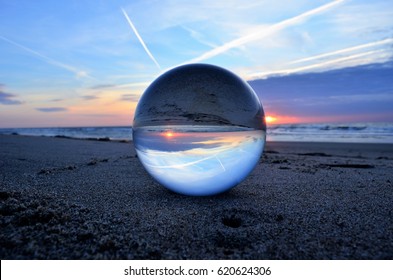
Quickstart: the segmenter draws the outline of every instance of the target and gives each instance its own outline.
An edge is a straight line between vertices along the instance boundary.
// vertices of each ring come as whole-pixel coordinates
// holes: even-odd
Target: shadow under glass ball
[[[258,97],[249,85],[233,73],[216,66],[204,64],[191,64],[178,67],[168,71],[156,79],[146,90],[138,103],[135,113],[133,128],[133,140],[138,157],[149,174],[165,187],[177,193],[196,196],[214,195],[228,190],[244,180],[258,162],[264,147],[266,136],[266,128],[263,109]]]

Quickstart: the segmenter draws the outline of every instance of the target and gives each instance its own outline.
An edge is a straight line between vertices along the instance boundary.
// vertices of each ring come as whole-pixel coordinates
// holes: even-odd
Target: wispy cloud
[[[88,75],[86,71],[81,70],[69,65],[63,63],[48,57],[32,49],[18,43],[10,39],[0,35],[0,39],[9,43],[17,47],[26,51],[32,55],[38,58],[47,63],[66,70],[75,74],[77,78],[86,78],[84,77],[92,78],[92,77]]]
[[[98,90],[122,88],[144,88],[148,86],[152,82],[133,82],[135,83],[131,83],[107,84],[98,85],[90,87],[89,88],[89,89]]]
[[[331,96],[327,97],[334,103],[339,103],[337,102],[343,103],[364,102],[378,102],[393,101],[393,95],[389,93],[376,93],[372,94],[357,94],[351,95]]]
[[[110,117],[111,118],[117,117],[120,115],[112,114],[75,114],[76,116],[87,117],[102,118],[106,118]]]
[[[212,48],[216,48],[218,46],[212,43],[207,41],[203,36],[203,35],[195,30],[190,28],[183,25],[180,26],[180,27],[187,31],[193,39],[194,39],[200,43],[204,45],[208,46]]]
[[[113,84],[98,84],[100,85],[91,86],[90,89],[104,89],[114,87],[117,85]]]
[[[42,108],[36,108],[37,111],[48,113],[55,112],[59,112],[68,111],[68,109],[64,107],[44,107]]]
[[[18,105],[23,103],[23,102],[13,99],[17,96],[16,95],[4,92],[0,90],[0,104],[5,105]]]
[[[160,65],[158,63],[149,50],[141,37],[138,32],[131,20],[123,8],[121,8],[122,11],[127,21],[138,39],[144,49],[148,55],[158,68],[161,69]]]
[[[376,50],[359,53],[339,58],[337,58],[321,62],[294,68],[283,69],[271,71],[259,72],[248,74],[246,78],[249,80],[263,78],[274,75],[286,75],[293,74],[301,72],[306,72],[310,70],[322,69],[327,70],[357,65],[361,65],[380,61],[381,62],[388,60],[392,56],[389,50],[383,49],[381,50]],[[344,61],[348,64],[343,65]],[[327,67],[332,66],[334,67]]]
[[[264,28],[258,31],[236,39],[215,48],[185,63],[193,63],[200,62],[218,55],[227,51],[234,48],[242,46],[253,41],[258,40],[273,34],[286,28],[290,26],[298,24],[310,17],[328,10],[336,6],[345,0],[337,0],[321,6],[317,8],[310,10],[299,15],[282,21],[278,23],[272,25],[266,28]]]
[[[4,84],[0,83],[0,104],[5,105],[17,105],[22,104],[24,103],[20,101],[15,99],[15,97],[18,97],[14,94],[8,93],[3,90],[5,86]]]
[[[370,48],[374,47],[393,43],[393,38],[390,38],[382,40],[359,45],[342,49],[330,52],[317,55],[308,57],[306,58],[296,60],[289,63],[290,64],[296,64],[319,59],[327,57],[339,55],[364,49],[366,48]]]
[[[49,100],[52,102],[60,102],[64,100],[65,99],[59,98],[56,98],[54,99]]]
[[[120,84],[113,87],[117,88],[144,88],[150,85],[151,82],[141,82],[137,83],[132,83]]]
[[[100,98],[94,95],[85,95],[81,97],[82,99],[87,100],[94,100]]]
[[[306,92],[307,96],[300,97],[291,99],[288,98],[284,100],[269,100],[269,104],[285,104],[289,102],[298,106],[312,107],[313,106],[322,106],[344,104],[350,104],[368,102],[393,102],[393,95],[389,93],[357,94],[341,95],[326,95],[328,94],[322,96],[316,95],[311,96],[311,92]]]
[[[123,94],[120,99],[122,101],[138,102],[140,98],[140,95],[132,94]]]

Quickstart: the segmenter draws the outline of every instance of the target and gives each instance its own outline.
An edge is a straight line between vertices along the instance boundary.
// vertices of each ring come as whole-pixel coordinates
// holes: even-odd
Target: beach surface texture
[[[393,259],[393,144],[359,144],[280,142],[267,143],[263,157],[247,179],[228,192],[214,197],[187,197],[170,192],[154,181],[146,172],[136,156],[132,142],[94,141],[47,137],[35,137],[0,135],[0,259]]]

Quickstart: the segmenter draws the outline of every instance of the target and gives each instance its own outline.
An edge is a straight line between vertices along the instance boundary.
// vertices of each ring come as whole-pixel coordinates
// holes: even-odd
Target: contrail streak
[[[148,55],[151,59],[156,65],[160,70],[161,68],[160,66],[149,50],[135,27],[132,22],[123,8],[121,8],[122,11],[124,15],[130,26],[140,42],[142,46]]]
[[[226,170],[220,159],[216,156],[215,157],[220,164],[223,170],[223,171],[227,171]]]
[[[359,50],[365,48],[373,47],[386,44],[393,43],[393,38],[388,38],[390,39],[386,39],[369,43],[364,44],[335,51],[321,54],[301,59],[290,62],[289,64],[293,64],[315,60],[322,58],[336,55],[354,51]]]
[[[294,25],[309,17],[325,11],[345,1],[346,0],[337,0],[324,5],[309,11],[303,13],[297,16],[293,17],[272,25],[266,28],[259,31],[239,38],[224,44],[205,53],[200,56],[189,61],[186,63],[194,63],[202,61],[218,55],[227,51],[233,48],[241,46],[248,43],[265,37],[288,27],[289,26]]]
[[[74,67],[65,64],[48,57],[40,53],[20,44],[5,37],[0,35],[0,39],[1,39],[28,52],[33,55],[50,64],[66,70],[73,73],[78,77],[88,77],[92,78],[84,71],[82,71]]]

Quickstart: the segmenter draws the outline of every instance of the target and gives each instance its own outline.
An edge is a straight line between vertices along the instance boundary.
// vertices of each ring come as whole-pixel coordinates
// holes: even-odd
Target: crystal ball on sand
[[[228,190],[241,182],[253,169],[258,162],[264,147],[266,136],[266,127],[263,108],[257,96],[250,86],[240,78],[231,72],[216,66],[204,64],[192,64],[178,67],[168,71],[156,79],[146,90],[138,103],[135,113],[133,127],[133,140],[138,157],[149,174],[165,187],[175,192],[186,195],[199,196],[214,195]]]

